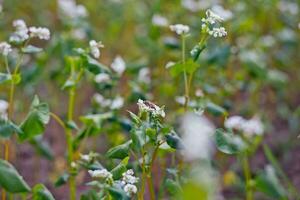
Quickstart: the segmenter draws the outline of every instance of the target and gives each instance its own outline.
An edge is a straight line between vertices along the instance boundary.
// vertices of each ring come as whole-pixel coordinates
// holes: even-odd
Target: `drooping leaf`
[[[215,137],[217,148],[222,152],[226,154],[237,154],[242,152],[245,148],[246,147],[245,144],[242,139],[238,136],[232,134],[232,133],[224,131],[223,129],[217,129],[215,133]]]
[[[40,155],[44,157],[49,160],[53,160],[54,156],[54,154],[52,150],[49,145],[49,144],[42,140],[42,137],[37,136],[35,137],[29,141],[32,146],[34,147],[36,152]]]
[[[66,172],[62,174],[56,181],[54,185],[56,186],[54,187],[58,187],[63,185],[67,183],[70,177],[70,174]]]
[[[113,176],[114,180],[117,180],[121,178],[123,173],[127,170],[127,167],[126,167],[128,163],[129,157],[125,157],[127,158],[124,158],[122,162],[119,163],[116,167],[111,170],[111,172]]]
[[[37,96],[36,95],[31,105],[29,113],[28,113],[26,118],[22,123],[20,127],[23,132],[23,133],[19,135],[20,140],[22,141],[34,138],[35,136],[43,133],[45,129],[45,125],[48,124],[49,120],[50,120],[50,116],[48,104],[41,102]]]
[[[175,149],[180,149],[184,148],[184,147],[183,143],[181,139],[175,132],[172,132],[168,134],[164,137],[166,137],[166,141],[169,146]]]
[[[10,138],[12,134],[16,133],[18,134],[22,134],[22,130],[15,124],[12,121],[1,118],[0,119],[0,137],[2,138],[6,138],[4,139]]]
[[[55,200],[55,199],[49,190],[42,184],[37,184],[33,189],[33,197],[32,195],[33,200]]]
[[[108,153],[107,151],[106,155],[108,158],[123,159],[128,156],[130,148],[130,146],[132,142],[130,139],[129,141],[125,143],[114,147],[108,150]]]
[[[13,165],[12,165],[8,162],[4,160],[0,159],[0,187],[4,188],[7,191],[11,193],[23,193],[30,192],[31,189],[30,188],[23,178],[17,171],[14,167]]]

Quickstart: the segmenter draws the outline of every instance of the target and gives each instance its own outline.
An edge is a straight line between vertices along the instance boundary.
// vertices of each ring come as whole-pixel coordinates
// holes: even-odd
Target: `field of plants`
[[[300,0],[79,0],[0,0],[0,200],[233,200],[300,200]]]

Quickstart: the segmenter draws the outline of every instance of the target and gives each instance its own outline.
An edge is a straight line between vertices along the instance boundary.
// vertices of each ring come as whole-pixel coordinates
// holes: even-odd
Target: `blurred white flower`
[[[213,152],[213,139],[212,137],[214,133],[215,129],[214,125],[208,119],[203,116],[200,116],[194,113],[188,113],[183,116],[181,122],[181,126],[180,126],[182,134],[182,138],[183,142],[185,148],[183,149],[184,159],[191,161],[198,159],[209,159]]]
[[[204,95],[203,91],[202,90],[198,88],[197,90],[196,88],[195,95],[197,97],[203,97]]]
[[[85,155],[81,154],[80,155],[81,160],[85,161],[86,162],[91,162],[92,160],[92,156],[91,156],[88,154],[83,154]]]
[[[170,68],[177,63],[174,62],[172,61],[169,61],[165,66],[166,69]]]
[[[29,28],[30,36],[31,38],[35,37],[39,37],[37,38],[44,40],[49,40],[50,38],[50,33],[49,29],[42,27],[31,27]]]
[[[206,12],[206,18],[202,18],[202,22],[209,24],[213,24],[212,25],[216,23],[216,22],[220,22],[219,23],[225,20],[220,16],[212,11],[208,9]]]
[[[13,27],[15,27],[16,31],[21,31],[26,30],[27,32],[27,26],[24,20],[20,19],[16,19],[18,20],[14,20],[13,23]]]
[[[94,41],[96,40],[92,40],[90,42],[89,41],[90,51],[94,58],[99,58],[100,56],[100,48],[103,48],[104,46],[101,41],[99,42]]]
[[[152,20],[152,24],[156,26],[165,27],[169,25],[169,23],[168,19],[158,14],[154,14],[156,15],[153,15]]]
[[[211,35],[216,38],[217,37],[223,37],[227,35],[227,33],[224,27],[219,27],[221,28],[214,28],[210,31],[208,32],[210,36]]]
[[[118,96],[112,100],[111,103],[110,108],[113,110],[122,108],[124,104],[124,98],[120,97],[122,96]]]
[[[11,45],[6,42],[0,42],[0,54],[4,55],[2,56],[7,56],[12,50]]]
[[[185,97],[183,96],[176,96],[175,99],[175,101],[181,105],[184,105],[185,103]],[[197,104],[197,102],[193,100],[190,100],[188,104],[190,107],[195,107]]]
[[[76,168],[77,167],[77,163],[75,162],[71,162],[71,166],[72,168]]]
[[[137,193],[137,187],[135,185],[131,184],[127,184],[124,186],[124,190],[125,192],[128,196],[132,196],[133,194]]]
[[[144,83],[149,84],[151,81],[150,75],[150,71],[149,68],[145,67],[143,69],[142,67],[139,71],[138,76],[138,81]]]
[[[165,117],[165,113],[163,108],[161,108],[153,103],[149,101],[146,101],[139,99],[137,104],[139,108],[140,112],[146,112],[150,113],[155,116],[158,116]]]
[[[103,169],[99,170],[90,170],[88,171],[91,176],[91,177],[96,178],[108,179],[112,179],[113,175],[108,171],[106,170],[108,169]]]
[[[100,73],[96,75],[94,79],[95,82],[98,83],[102,83],[109,82],[111,79],[109,75],[110,74],[104,73]]]
[[[263,124],[259,118],[255,117],[251,119],[246,121],[243,125],[242,129],[246,136],[261,135],[262,135],[264,131],[264,127]]]
[[[197,11],[209,8],[212,5],[216,3],[218,3],[219,0],[182,0],[181,3],[183,7],[193,12],[197,12]]]
[[[75,28],[77,29],[73,29],[71,33],[73,37],[77,39],[82,40],[86,38],[86,33],[84,29],[82,28]]]
[[[299,4],[298,4],[295,2],[288,1],[282,0],[278,2],[277,6],[279,10],[283,13],[288,13],[292,15],[297,15],[299,11]]]
[[[214,5],[211,9],[212,11],[218,15],[225,21],[229,20],[233,17],[233,13],[229,10],[224,9],[221,5],[215,4],[217,5]]]
[[[7,118],[7,112],[9,105],[9,103],[7,101],[3,100],[0,99],[0,118],[5,119]]]
[[[111,100],[109,99],[105,99],[101,94],[97,93],[95,95],[94,93],[93,99],[94,97],[94,101],[102,107],[107,107],[111,105]]]
[[[187,34],[188,33],[190,29],[189,26],[181,24],[174,24],[176,25],[171,25],[169,26],[171,31],[172,31],[179,35]]]
[[[116,72],[117,72],[118,75],[122,75],[126,68],[126,64],[122,57],[121,56],[117,56],[114,60],[111,65],[111,68]]]
[[[73,0],[58,0],[58,5],[61,12],[61,13],[67,17],[74,19],[75,18],[82,18],[88,16],[88,13],[86,9],[83,5],[77,5],[75,1]]]
[[[229,118],[225,120],[224,125],[226,128],[231,129],[242,130],[244,124],[246,120],[243,117],[239,116],[233,116],[229,117]]]

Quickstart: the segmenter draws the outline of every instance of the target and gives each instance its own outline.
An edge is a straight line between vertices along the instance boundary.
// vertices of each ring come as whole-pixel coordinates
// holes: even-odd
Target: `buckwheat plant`
[[[40,135],[44,132],[46,124],[49,122],[50,118],[49,108],[47,104],[39,100],[38,96],[35,96],[29,109],[27,116],[18,124],[17,120],[15,117],[18,113],[15,109],[15,93],[16,87],[22,80],[22,70],[24,58],[29,58],[29,55],[37,54],[43,51],[43,49],[30,44],[32,39],[46,40],[50,40],[50,32],[47,28],[41,27],[28,27],[23,19],[13,20],[13,26],[15,30],[10,36],[8,42],[4,41],[0,42],[0,54],[4,64],[5,68],[1,69],[0,76],[0,84],[7,89],[7,95],[6,100],[0,100],[0,136],[4,146],[4,150],[3,159],[0,160],[0,186],[3,188],[2,193],[2,200],[6,200],[8,192],[11,199],[14,199],[14,194],[21,194],[25,199],[27,195],[30,195],[33,199],[38,197],[40,192],[45,192],[46,196],[53,199],[52,195],[43,185],[38,184],[32,190],[9,161],[13,161],[14,155],[11,155],[10,149],[15,147],[13,142],[15,137],[17,137],[19,142],[29,142],[38,149],[42,149]]]

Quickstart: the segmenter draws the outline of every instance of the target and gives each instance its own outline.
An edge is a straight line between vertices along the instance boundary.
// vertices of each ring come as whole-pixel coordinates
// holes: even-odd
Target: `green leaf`
[[[113,199],[120,200],[130,200],[130,197],[128,197],[122,188],[115,186],[114,187],[110,187],[108,190]]]
[[[183,144],[181,138],[174,132],[172,132],[168,134],[164,137],[166,137],[166,141],[169,146],[175,149],[182,149],[184,145]]]
[[[15,133],[22,134],[22,130],[15,124],[9,120],[6,120],[2,118],[0,118],[0,136],[1,138],[5,138],[6,139],[11,137],[11,135]]]
[[[227,115],[227,111],[223,108],[222,107],[211,102],[208,102],[206,105],[206,107],[207,111],[215,116],[221,116],[221,115],[225,116]]]
[[[121,178],[123,173],[127,170],[127,167],[126,167],[128,163],[129,159],[129,157],[127,157],[123,159],[122,162],[119,163],[115,168],[111,170],[112,176],[113,174],[113,179],[116,180],[120,179]]]
[[[191,54],[190,52],[192,59],[193,57],[193,61],[196,62],[198,59],[201,53],[206,47],[206,45],[201,46],[197,44],[191,51]]]
[[[99,195],[97,195],[97,192],[93,190],[90,190],[81,195],[80,200],[99,200]]]
[[[244,150],[246,146],[242,139],[238,136],[231,134],[233,133],[226,132],[222,129],[217,129],[215,133],[215,137],[217,148],[222,152],[226,154],[236,154],[240,153]]]
[[[129,141],[125,143],[114,147],[108,150],[108,153],[107,151],[106,155],[108,158],[123,159],[129,155],[130,146],[132,142],[132,140],[129,140]]]
[[[21,49],[22,53],[28,53],[29,54],[34,53],[38,53],[44,50],[41,48],[36,47],[32,45],[29,45]]]
[[[182,189],[179,183],[173,180],[168,178],[167,180],[166,178],[165,185],[165,186],[169,193],[173,196],[177,195],[181,193],[182,193]]]
[[[40,102],[38,97],[36,95],[31,105],[30,110],[26,118],[22,123],[20,127],[23,132],[23,133],[19,135],[20,140],[23,141],[25,140],[34,138],[35,136],[43,133],[45,129],[45,125],[49,122],[50,118],[49,109],[48,104]]]
[[[85,64],[87,68],[91,73],[95,74],[104,73],[102,72],[108,73],[112,71],[108,68],[108,67],[101,63],[96,60],[88,55],[84,55],[86,56],[83,56],[85,63]]]
[[[131,132],[131,136],[133,148],[136,150],[138,150],[142,148],[146,143],[147,141],[147,137],[145,133],[142,129],[133,129]]]
[[[75,85],[76,87],[76,82],[73,77],[69,77],[63,85],[61,89],[63,90],[73,88]]]
[[[70,177],[70,174],[66,172],[64,172],[56,181],[54,185],[56,186],[54,187],[59,187],[67,183]]]
[[[29,141],[32,146],[34,147],[36,152],[40,155],[44,157],[49,160],[53,160],[54,156],[54,154],[52,150],[49,145],[49,144],[42,140],[42,137],[36,136],[38,137],[35,137]]]
[[[33,189],[33,200],[55,200],[55,199],[48,189],[42,184],[37,184]]]
[[[3,73],[0,73],[0,84],[7,82],[11,80],[12,80],[12,75]]]
[[[31,189],[30,188],[27,183],[23,180],[22,176],[20,175],[19,174],[12,164],[4,160],[0,159],[0,186],[10,193],[23,193],[30,192]]]
[[[112,113],[110,112],[106,113],[98,114],[92,114],[84,116],[80,118],[82,122],[88,126],[92,126],[91,125],[97,128],[101,128],[102,123],[103,121],[112,117]]]
[[[270,165],[266,167],[265,170],[258,175],[255,180],[255,185],[257,189],[258,190],[273,198],[278,199],[287,199],[286,192],[284,188],[280,183],[275,173],[275,172],[274,168]]]
[[[130,116],[135,124],[137,125],[141,124],[142,121],[141,120],[137,115],[129,111],[127,112],[131,115]]]

